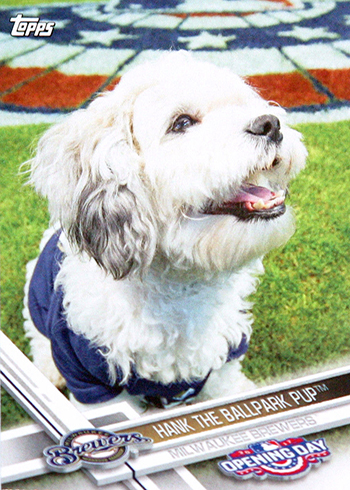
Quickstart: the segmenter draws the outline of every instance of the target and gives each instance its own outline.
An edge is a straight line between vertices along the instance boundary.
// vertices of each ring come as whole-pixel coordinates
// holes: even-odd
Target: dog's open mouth
[[[212,201],[207,205],[203,211],[205,214],[222,215],[233,215],[243,220],[260,219],[273,219],[283,214],[286,210],[285,202],[286,192],[282,190],[275,193],[267,188],[247,183],[243,185],[237,194],[233,198],[221,203],[216,203]]]

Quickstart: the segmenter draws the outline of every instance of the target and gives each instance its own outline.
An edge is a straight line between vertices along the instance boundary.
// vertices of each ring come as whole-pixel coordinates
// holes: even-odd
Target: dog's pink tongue
[[[233,199],[232,203],[249,202],[253,203],[258,202],[261,198],[263,201],[267,201],[273,198],[276,195],[265,187],[250,185],[244,185],[240,190],[237,196]]]

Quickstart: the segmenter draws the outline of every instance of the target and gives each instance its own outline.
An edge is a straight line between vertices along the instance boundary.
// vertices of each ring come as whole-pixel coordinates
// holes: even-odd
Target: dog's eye
[[[167,132],[170,133],[170,132],[175,133],[183,133],[190,127],[199,122],[198,120],[194,118],[187,114],[180,114],[175,120],[169,128]]]

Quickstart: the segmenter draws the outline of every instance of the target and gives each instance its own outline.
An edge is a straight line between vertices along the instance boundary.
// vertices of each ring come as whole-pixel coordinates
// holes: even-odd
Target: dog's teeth
[[[276,197],[284,197],[285,193],[284,190],[280,189],[282,190],[280,190],[277,192],[275,194]]]
[[[253,208],[256,210],[260,210],[264,208],[265,206],[264,202],[261,198],[260,200],[253,204]]]

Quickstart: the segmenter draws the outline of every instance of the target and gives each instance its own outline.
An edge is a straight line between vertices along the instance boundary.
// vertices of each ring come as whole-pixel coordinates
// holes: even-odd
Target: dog
[[[49,129],[39,141],[36,155],[31,162],[31,182],[37,191],[48,199],[51,223],[42,240],[40,256],[28,265],[25,301],[25,329],[30,338],[34,363],[59,387],[66,383],[74,399],[83,404],[106,402],[125,392],[152,405],[161,407],[235,394],[255,386],[241,371],[241,362],[248,348],[252,327],[250,295],[255,291],[259,274],[263,273],[262,259],[265,254],[287,242],[295,228],[293,211],[285,203],[288,183],[305,165],[306,151],[300,134],[286,125],[284,110],[274,103],[267,102],[244,80],[229,70],[197,59],[189,52],[179,51],[164,54],[127,72],[115,88],[100,95],[86,108],[78,110]]]

